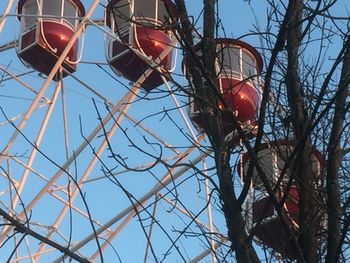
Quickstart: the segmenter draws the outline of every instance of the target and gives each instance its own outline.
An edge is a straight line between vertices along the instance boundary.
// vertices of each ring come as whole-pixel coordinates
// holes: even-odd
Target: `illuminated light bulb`
[[[65,40],[65,36],[61,35],[60,38],[61,40]]]

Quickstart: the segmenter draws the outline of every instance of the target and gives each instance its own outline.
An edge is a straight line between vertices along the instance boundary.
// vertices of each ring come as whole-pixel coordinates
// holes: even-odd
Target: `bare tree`
[[[275,201],[278,185],[269,185],[263,170],[259,169],[259,163],[256,158],[262,133],[272,141],[276,139],[293,140],[298,144],[290,159],[289,186],[284,188],[284,197],[288,196],[289,187],[295,182],[298,190],[298,231],[293,231],[282,212],[278,213],[287,228],[284,234],[290,236],[291,247],[298,262],[318,262],[326,255],[326,262],[339,262],[342,249],[341,232],[345,236],[347,225],[341,223],[347,219],[347,213],[342,213],[340,193],[340,165],[344,160],[344,140],[346,131],[347,99],[349,81],[348,58],[348,34],[336,22],[343,20],[330,15],[332,5],[343,5],[338,1],[319,2],[315,5],[301,1],[289,1],[286,7],[276,1],[269,1],[270,7],[268,14],[270,21],[266,32],[260,31],[261,38],[266,40],[265,45],[271,48],[271,53],[266,58],[267,64],[263,105],[261,110],[258,135],[255,142],[254,152],[250,150],[249,142],[245,144],[255,162],[256,168],[276,209],[280,210],[287,198]],[[231,249],[236,252],[237,262],[256,262],[257,260],[246,234],[241,216],[241,200],[247,198],[243,191],[237,200],[233,184],[232,172],[229,166],[230,155],[229,146],[223,140],[221,110],[215,107],[218,101],[224,101],[215,82],[215,71],[212,60],[215,55],[215,22],[220,19],[207,14],[215,14],[215,1],[204,1],[202,52],[205,56],[194,59],[191,55],[190,37],[191,25],[183,22],[183,32],[187,32],[185,44],[185,54],[193,83],[195,96],[205,119],[205,131],[209,138],[215,155],[220,188],[219,193],[228,228],[228,237],[232,244]],[[322,145],[325,161],[321,179],[313,173],[312,151],[313,145]],[[335,39],[340,42],[340,49],[334,49],[334,62],[326,61],[329,50],[323,47]],[[270,37],[272,23],[276,23],[278,27],[276,38]],[[336,33],[330,35],[331,29],[327,27],[328,20],[338,29]],[[311,50],[315,43],[321,43],[318,51]],[[330,82],[336,78],[339,73],[337,84],[330,87]],[[322,249],[326,235],[327,239],[326,252]],[[326,94],[332,94],[329,99],[325,99]],[[177,1],[181,6],[185,6],[182,1]],[[250,184],[250,180],[246,180],[245,184]],[[328,132],[329,128],[330,136],[326,139]],[[330,70],[325,69],[326,63]],[[279,128],[276,122],[281,122]],[[236,128],[239,132],[239,122]],[[327,212],[327,219],[323,216]]]

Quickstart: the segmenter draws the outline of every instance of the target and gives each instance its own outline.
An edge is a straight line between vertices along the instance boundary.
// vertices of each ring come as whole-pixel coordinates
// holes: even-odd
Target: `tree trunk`
[[[313,176],[311,156],[312,152],[312,148],[310,142],[310,135],[307,128],[308,122],[308,117],[304,100],[303,89],[300,82],[298,69],[299,67],[299,48],[302,42],[302,20],[303,0],[290,0],[290,3],[293,7],[294,12],[291,16],[287,29],[287,41],[288,63],[286,77],[286,85],[288,96],[289,105],[291,110],[291,118],[296,142],[301,146],[296,156],[293,167],[294,174],[292,174],[297,184],[299,196],[299,243],[303,253],[303,257],[298,256],[298,262],[317,263],[317,243],[315,239],[319,226],[319,203],[315,196],[317,196],[316,187],[318,179]]]
[[[344,120],[346,112],[346,100],[349,91],[348,88],[350,76],[350,39],[345,43],[346,47],[338,92],[336,96],[333,122],[331,134],[328,147],[327,178],[327,183],[326,187],[327,191],[328,231],[328,241],[326,261],[328,263],[339,262],[339,256],[341,232],[341,221],[342,211],[340,205],[339,177],[338,175],[340,164],[342,160],[342,151],[340,147],[340,140],[343,129]]]
[[[236,257],[238,263],[255,263],[260,262],[254,250],[245,230],[245,222],[242,216],[240,203],[237,200],[234,191],[232,173],[230,165],[230,155],[231,149],[225,144],[221,115],[221,111],[217,106],[222,99],[217,87],[217,78],[215,68],[216,50],[215,31],[216,33],[215,12],[215,0],[204,0],[204,21],[202,45],[202,57],[198,57],[194,54],[192,34],[192,26],[186,18],[187,14],[183,0],[175,0],[180,13],[184,15],[184,19],[181,24],[182,28],[181,32],[183,41],[185,41],[185,59],[194,87],[195,102],[199,107],[201,114],[206,117],[203,118],[206,133],[214,150],[215,159],[219,181],[219,194],[228,230],[228,239],[232,242],[231,249],[235,251]]]
[[[222,209],[224,213],[228,230],[228,238],[232,243],[231,247],[234,252],[235,250],[236,259],[238,263],[255,263],[260,262],[257,256],[255,251],[252,246],[251,241],[249,241],[245,229],[245,222],[242,216],[241,211],[242,211],[240,202],[236,198],[234,192],[232,174],[231,168],[229,162],[229,151],[224,150],[216,153],[215,156],[217,171],[219,177],[220,191],[220,198],[222,201]]]

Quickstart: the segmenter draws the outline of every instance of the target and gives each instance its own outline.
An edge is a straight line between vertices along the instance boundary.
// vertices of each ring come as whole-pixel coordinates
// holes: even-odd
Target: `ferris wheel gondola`
[[[249,138],[253,137],[256,132],[257,126],[257,120],[262,92],[262,84],[260,79],[263,63],[260,55],[255,48],[244,42],[236,39],[220,38],[216,40],[216,48],[217,52],[215,65],[216,69],[217,83],[218,89],[224,101],[229,108],[231,112],[223,112],[222,117],[224,135],[231,144],[235,144],[239,143],[239,137],[232,120],[233,116],[240,124],[243,130]],[[200,111],[198,105],[195,101],[194,96],[191,95],[188,109],[190,118],[195,127],[202,132],[205,130],[203,121],[205,117]],[[201,42],[195,48],[197,55],[201,57]],[[185,66],[185,73],[192,82],[190,74]],[[218,105],[218,108],[222,109],[222,105]]]
[[[107,60],[113,70],[118,74],[131,81],[135,82],[148,69],[152,69],[152,73],[145,80],[141,85],[146,91],[150,91],[164,83],[163,75],[165,78],[170,72],[174,70],[173,64],[174,56],[175,36],[170,27],[172,23],[176,21],[175,4],[169,0],[150,0],[146,1],[142,0],[114,0],[109,3],[106,9],[106,24],[111,30],[110,34],[107,34],[106,41],[106,54]]]
[[[293,171],[293,163],[295,151],[298,145],[296,141],[283,140],[279,140],[266,143],[262,143],[257,150],[257,159],[260,167],[267,181],[262,180],[261,176],[255,167],[252,174],[251,191],[249,197],[245,201],[243,214],[247,222],[246,227],[248,233],[254,232],[254,238],[259,244],[273,249],[286,258],[292,260],[296,258],[296,253],[292,243],[283,223],[268,193],[266,183],[273,189],[277,189],[275,193],[276,202],[284,201],[281,211],[291,232],[298,236],[299,230],[299,187],[303,187],[297,184],[297,176]],[[315,148],[310,148],[310,161],[312,164],[312,172],[316,186],[321,188],[322,178],[324,173],[323,169],[324,161],[323,155]],[[249,153],[244,153],[241,157],[238,170],[243,182],[246,178],[251,160]],[[324,217],[322,214],[321,226],[325,224]]]
[[[75,32],[80,18],[85,15],[85,10],[83,4],[78,0],[58,0],[54,1],[36,0],[19,0],[17,8],[17,12],[21,25],[20,35],[18,43],[18,55],[23,61],[31,67],[48,76],[71,38]],[[61,66],[66,70],[71,73],[75,72],[78,58],[79,46],[77,39]],[[61,77],[59,71],[54,78],[57,82]],[[63,70],[63,77],[67,75]]]

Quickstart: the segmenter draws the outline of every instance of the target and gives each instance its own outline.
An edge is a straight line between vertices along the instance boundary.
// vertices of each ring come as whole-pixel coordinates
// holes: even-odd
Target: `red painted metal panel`
[[[64,24],[55,22],[45,21],[41,24],[43,24],[43,34],[40,34],[40,44],[45,45],[49,45],[53,48],[57,50],[56,55],[59,56],[61,55],[68,43],[70,39],[75,33],[72,29]],[[71,62],[77,60],[78,44],[78,40],[73,46],[69,52],[67,56]]]
[[[170,44],[170,39],[168,35],[157,29],[140,26],[136,26],[135,33],[131,38],[135,40],[132,43],[132,48],[144,54],[145,57],[140,56],[133,51],[132,49],[121,43],[117,40],[109,43],[112,47],[111,56],[113,57],[108,58],[110,64],[117,72],[127,79],[134,82],[141,77],[145,70],[150,69],[151,67],[150,63],[155,61],[159,56]],[[161,85],[163,81],[161,78],[161,73],[155,70],[151,74],[144,82],[142,86],[147,92]],[[166,71],[171,69],[173,56],[172,51],[168,52],[170,53],[158,64],[165,70],[165,77],[167,76]],[[130,36],[127,34],[122,37],[125,42]]]
[[[295,259],[296,255],[293,245],[279,218],[274,219],[263,223],[258,226],[254,229],[254,234],[258,239],[264,246],[269,247],[280,253],[282,256],[291,260]],[[297,233],[294,231],[295,235]]]
[[[133,44],[134,48],[139,49],[145,53],[149,57],[154,61],[158,58],[161,53],[170,45],[171,40],[167,34],[157,29],[143,26],[135,26],[136,29],[134,37],[134,42]],[[166,70],[170,70],[171,68],[172,52],[170,52],[160,63],[162,67]]]
[[[236,116],[237,120],[243,123],[248,121],[255,122],[257,116],[259,105],[259,98],[258,93],[251,83],[232,78],[221,77],[220,81],[223,92],[223,96],[226,103],[232,108],[233,112],[237,114]]]
[[[19,52],[19,56],[34,69],[46,75],[48,75],[62,53],[68,42],[74,33],[74,31],[69,27],[60,23],[48,21],[43,21],[42,23],[38,22],[35,28],[31,31],[21,36],[21,46]],[[77,59],[78,45],[78,40],[68,54],[69,61],[74,61]],[[66,60],[62,64],[63,67],[70,72],[74,72],[76,69],[76,65]],[[59,80],[59,72],[54,78],[55,81]],[[37,33],[39,35],[38,39],[34,39]],[[41,24],[43,28],[41,31]],[[67,74],[63,74],[65,77]],[[50,49],[54,49],[54,51]]]
[[[253,223],[262,222],[264,221],[264,219],[272,217],[274,214],[275,216],[273,205],[271,201],[268,197],[265,197],[253,203]]]

